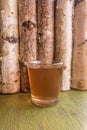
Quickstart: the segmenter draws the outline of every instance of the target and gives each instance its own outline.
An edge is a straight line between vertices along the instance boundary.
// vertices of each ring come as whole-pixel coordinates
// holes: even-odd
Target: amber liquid
[[[58,99],[59,94],[61,85],[62,73],[62,69],[60,68],[29,68],[29,74],[30,82],[31,94],[34,98],[42,100],[57,99]]]

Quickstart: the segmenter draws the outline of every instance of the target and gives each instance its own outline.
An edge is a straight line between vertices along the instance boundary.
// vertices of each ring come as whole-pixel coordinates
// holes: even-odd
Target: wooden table
[[[60,102],[55,106],[46,108],[40,108],[35,106],[31,103],[30,94],[26,93],[22,93],[11,95],[0,95],[0,130],[87,130],[87,91],[80,91],[70,90],[72,91],[65,92],[61,92],[60,98]]]

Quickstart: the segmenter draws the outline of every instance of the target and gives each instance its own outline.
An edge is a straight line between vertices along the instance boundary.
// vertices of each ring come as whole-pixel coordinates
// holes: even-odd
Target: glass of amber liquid
[[[30,62],[28,66],[28,71],[30,84],[31,94],[32,102],[36,105],[42,107],[51,106],[56,104],[59,100],[59,95],[61,88],[62,73],[63,71],[63,64],[62,62],[58,63],[48,64],[41,64],[41,62],[39,61],[32,61],[34,62]]]

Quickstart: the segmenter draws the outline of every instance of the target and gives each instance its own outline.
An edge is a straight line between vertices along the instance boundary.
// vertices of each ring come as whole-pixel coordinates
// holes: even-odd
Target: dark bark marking
[[[40,40],[43,35],[43,32],[39,32],[37,38],[38,36],[38,40]]]
[[[76,7],[79,3],[85,1],[83,0],[75,0],[75,5]]]
[[[17,80],[13,81],[16,82],[20,82]]]
[[[85,39],[83,43],[83,44],[87,44],[87,39]]]
[[[14,14],[14,12],[11,12],[11,14]]]
[[[35,23],[34,23],[30,21],[24,21],[22,24],[22,26],[30,30],[31,30],[36,27]]]
[[[9,43],[13,43],[14,44],[18,42],[18,38],[17,38],[13,36],[9,37],[10,36],[3,37],[2,35],[2,39],[8,41]]]

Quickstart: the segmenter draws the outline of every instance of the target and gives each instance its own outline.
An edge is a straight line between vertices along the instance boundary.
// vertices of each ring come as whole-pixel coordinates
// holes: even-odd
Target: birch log
[[[38,10],[37,8],[38,18],[38,60],[39,60],[46,64],[49,64],[53,62],[53,58],[54,44],[54,0],[38,0],[37,6]]]
[[[36,40],[37,42],[36,38],[37,34],[37,29],[36,14],[36,0],[19,0],[19,25],[20,29],[19,27],[20,33],[20,56],[21,72],[21,90],[25,92],[28,92],[29,90],[29,84],[28,75],[27,68],[24,64],[24,62],[26,62],[35,61],[37,58],[37,44]]]
[[[87,0],[76,0],[75,3],[74,21],[74,41],[73,56],[72,74],[72,88],[82,90],[87,90],[87,59],[86,61],[87,55]]]
[[[72,20],[73,8],[73,4],[74,0],[57,0],[56,14],[55,17],[55,42],[56,40],[55,47],[55,54],[54,59],[56,62],[63,61],[65,66],[66,66],[66,68],[63,72],[62,86],[62,90],[70,90],[71,80],[71,67],[72,51]]]
[[[19,62],[18,58],[19,60],[18,45],[18,24],[17,19],[18,21],[17,16],[17,0],[0,0],[1,6],[1,18],[2,26],[1,24],[2,29],[1,27],[2,43],[2,65],[1,67],[2,71],[1,69],[2,77],[2,83],[1,92],[4,93],[14,93],[19,92],[20,88],[20,77],[19,66]]]

